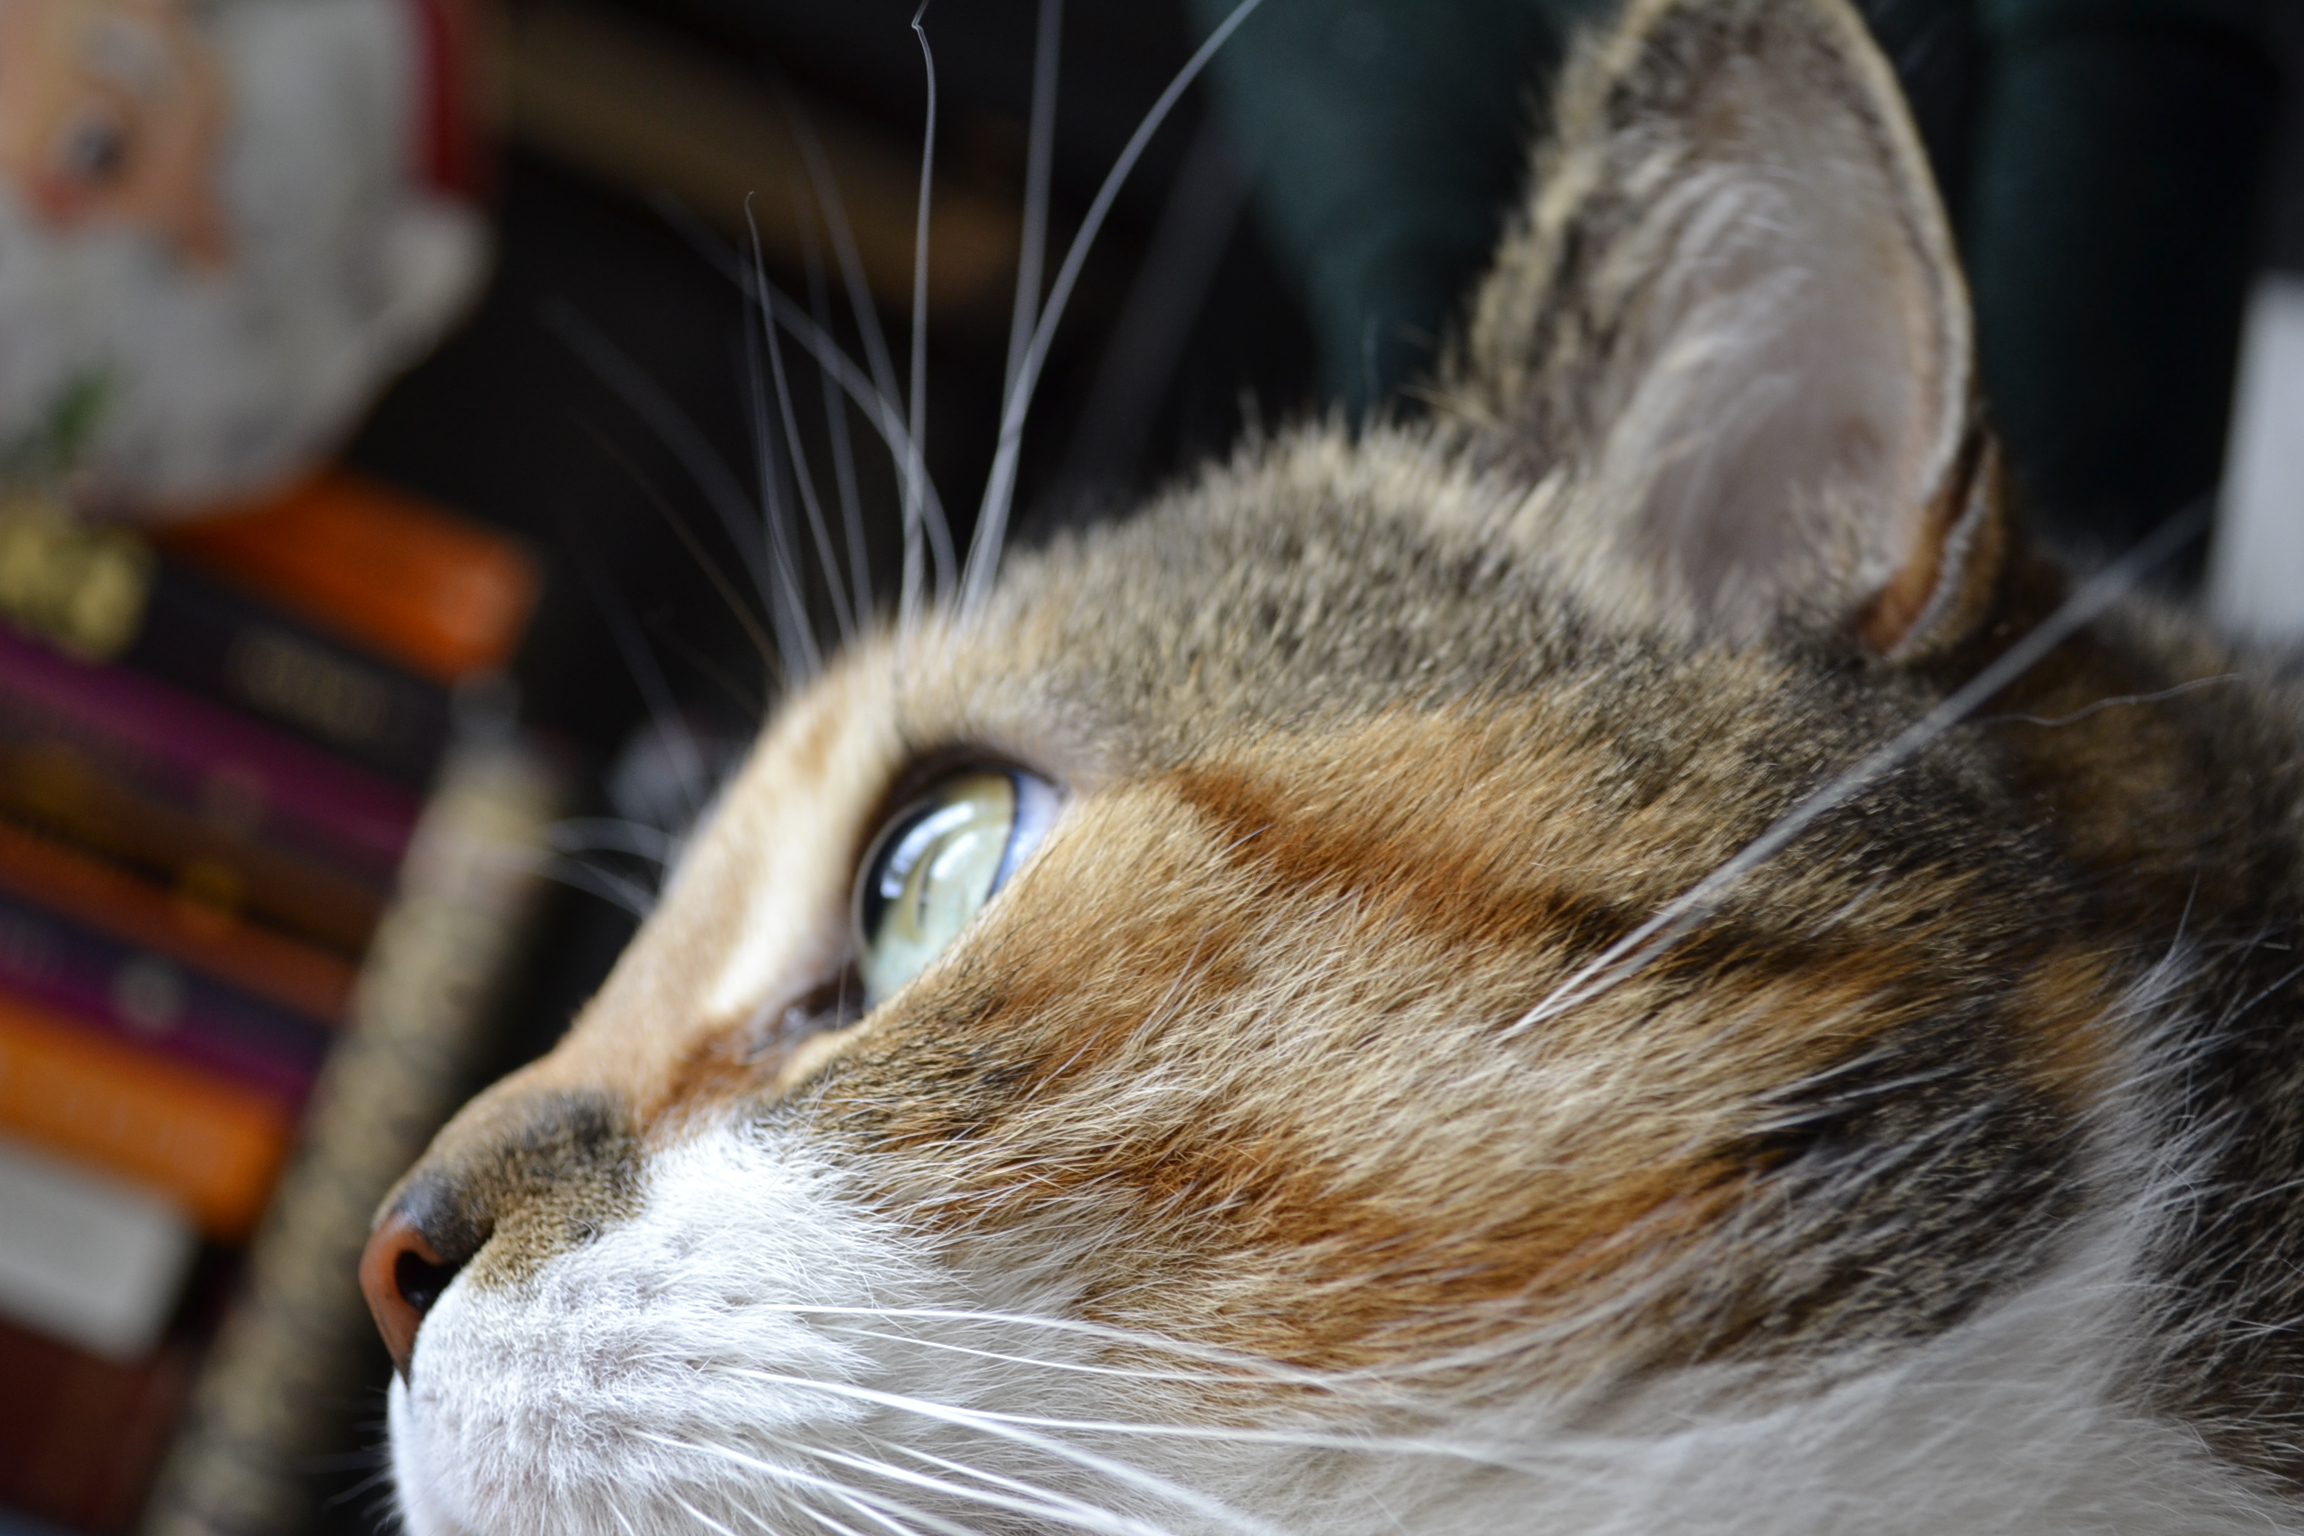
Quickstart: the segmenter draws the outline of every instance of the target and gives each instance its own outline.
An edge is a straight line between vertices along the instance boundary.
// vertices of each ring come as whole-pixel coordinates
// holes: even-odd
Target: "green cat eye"
[[[860,868],[854,899],[859,971],[867,1010],[903,986],[943,953],[1039,843],[1053,819],[1058,802],[1055,789],[1043,779],[1014,769],[972,768],[947,775],[890,820],[875,839]]]

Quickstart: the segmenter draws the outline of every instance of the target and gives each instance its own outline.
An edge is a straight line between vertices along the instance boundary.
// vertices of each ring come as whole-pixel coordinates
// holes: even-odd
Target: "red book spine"
[[[148,1359],[128,1365],[106,1361],[5,1324],[0,1327],[0,1506],[101,1536],[131,1529],[154,1479],[191,1382],[189,1352],[182,1343],[169,1344]]]

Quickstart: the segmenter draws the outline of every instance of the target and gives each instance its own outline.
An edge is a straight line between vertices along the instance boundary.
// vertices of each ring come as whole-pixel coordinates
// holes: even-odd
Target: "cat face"
[[[1844,777],[2059,607],[2063,584],[2005,533],[1993,449],[1972,410],[1965,302],[1911,131],[1857,20],[1834,0],[1646,0],[1573,67],[1527,217],[1508,240],[1432,421],[1258,444],[1127,522],[1015,559],[988,602],[933,614],[856,649],[781,711],[614,976],[556,1051],[469,1106],[388,1201],[364,1276],[402,1370],[390,1403],[401,1506],[417,1536],[684,1531],[2214,1530],[2268,1517],[2255,1483],[2202,1448],[2205,1412],[2148,1388],[2167,1185],[2205,1155],[2146,1084],[2182,1009],[2175,950],[2202,842],[2235,815],[2190,713],[2105,729],[2091,706],[2217,670],[2209,648],[2144,619],[2113,619],[1860,783]],[[1782,856],[1749,856],[1803,815]]]

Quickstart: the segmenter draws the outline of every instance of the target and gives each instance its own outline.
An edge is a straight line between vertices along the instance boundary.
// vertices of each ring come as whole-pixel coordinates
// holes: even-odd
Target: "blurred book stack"
[[[523,548],[441,509],[368,481],[329,473],[268,505],[149,534],[82,523],[37,500],[0,506],[0,1383],[0,1532],[19,1519],[92,1534],[126,1529],[137,1518],[293,1147],[324,1132],[304,1122],[325,1063],[372,993],[393,912],[427,898],[409,850],[442,800],[466,804],[475,771],[501,787],[508,729],[499,721],[481,769],[468,745],[469,696],[509,660],[536,597],[537,573]],[[426,1027],[472,1031],[474,1000],[439,997]],[[465,945],[495,920],[501,949],[516,914],[466,913]],[[548,813],[544,775],[528,776],[526,810],[537,827]]]

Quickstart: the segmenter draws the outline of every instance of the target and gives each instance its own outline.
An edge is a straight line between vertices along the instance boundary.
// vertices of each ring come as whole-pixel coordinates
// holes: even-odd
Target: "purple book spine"
[[[0,898],[0,988],[103,1033],[211,1071],[276,1097],[291,1109],[301,1105],[326,1052],[329,1037],[321,1028],[149,951],[132,948],[29,904]]]
[[[0,628],[0,687],[42,712],[141,760],[145,773],[168,798],[197,805],[223,791],[239,802],[260,806],[265,821],[278,823],[286,841],[308,845],[316,840],[338,846],[348,870],[391,870],[404,850],[421,806],[417,795],[380,777],[172,688],[120,668],[86,664]]]

